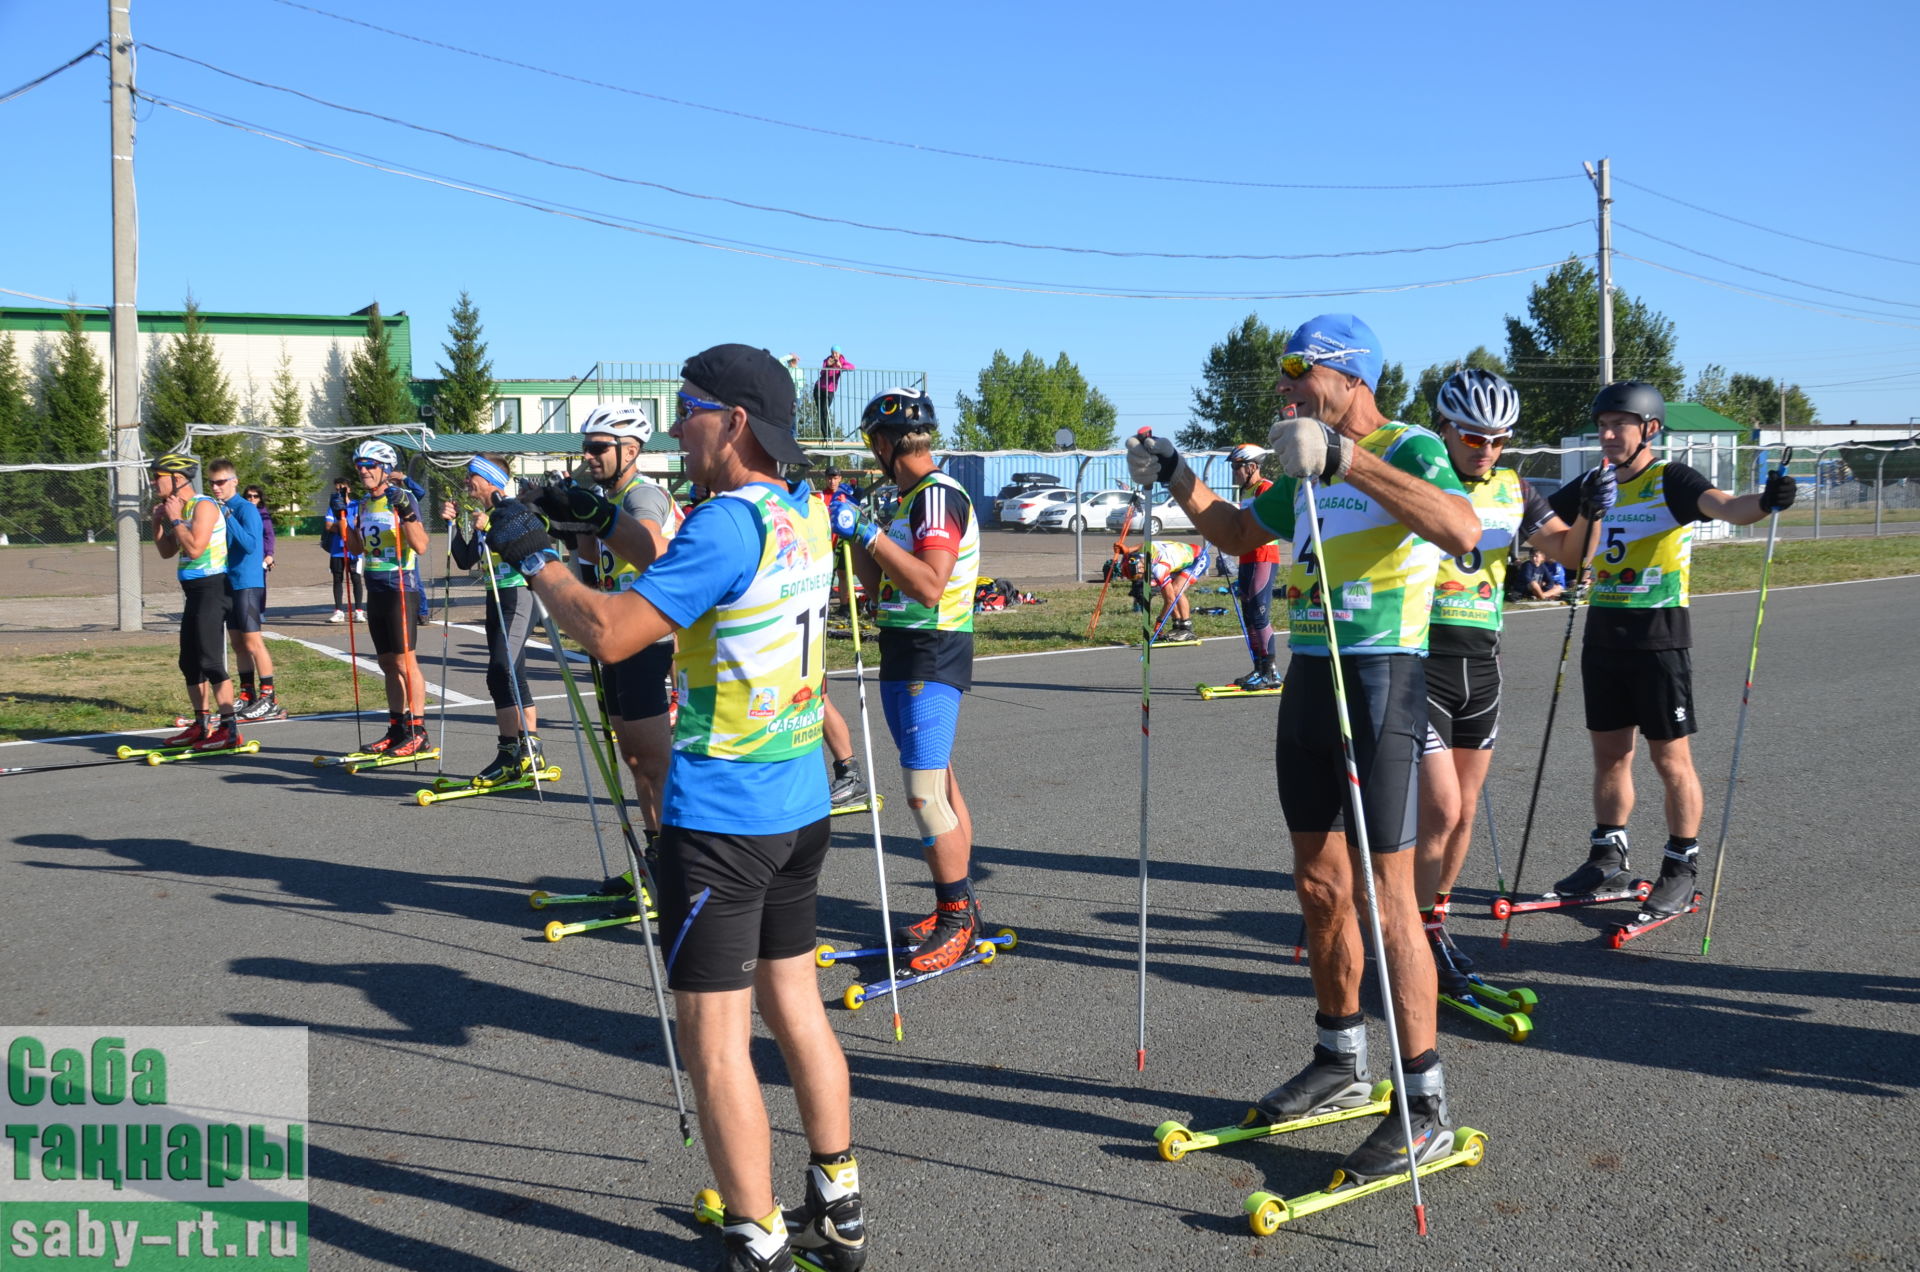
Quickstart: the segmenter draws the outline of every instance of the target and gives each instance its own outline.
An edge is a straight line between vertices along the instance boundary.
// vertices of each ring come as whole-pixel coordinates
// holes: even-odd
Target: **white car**
[[[1066,502],[1048,505],[1041,513],[1037,522],[1038,529],[1073,532],[1084,527],[1097,528],[1105,526],[1110,512],[1125,507],[1132,493],[1124,490],[1106,490],[1088,494],[1076,505],[1070,497]]]
[[[998,512],[999,522],[1003,525],[1032,529],[1047,509],[1072,503],[1073,495],[1070,490],[1056,488],[1031,491],[1006,499],[1000,505]]]
[[[1155,537],[1165,532],[1192,532],[1195,528],[1185,510],[1167,493],[1162,492],[1154,501],[1151,532]],[[1143,530],[1140,497],[1136,494],[1130,499],[1132,518],[1128,519],[1129,504],[1124,502],[1114,507],[1107,515],[1107,529],[1118,535],[1125,524],[1129,535]]]

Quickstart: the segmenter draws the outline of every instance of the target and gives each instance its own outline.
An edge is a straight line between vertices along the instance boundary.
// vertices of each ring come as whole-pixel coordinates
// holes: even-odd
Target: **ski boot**
[[[1175,620],[1170,630],[1167,638],[1169,642],[1180,642],[1196,640],[1197,637],[1190,621]]]
[[[157,748],[163,750],[197,746],[210,732],[197,717],[193,722],[176,734],[162,740]]]
[[[907,961],[909,971],[916,974],[942,971],[971,952],[982,926],[977,902],[970,893],[961,899],[939,903],[931,920],[932,925],[913,950]],[[923,927],[924,920],[914,928]]]
[[[367,745],[364,753],[378,755],[386,754],[410,735],[408,727],[400,718],[390,716],[388,729],[382,737]]]
[[[833,761],[833,776],[829,791],[830,804],[835,808],[858,803],[864,800],[869,791],[857,756],[849,756],[845,761]]]
[[[816,1161],[807,1168],[805,1205],[783,1211],[790,1247],[827,1272],[860,1272],[867,1256],[867,1242],[857,1163],[850,1153],[824,1166]]]
[[[715,1266],[716,1272],[797,1272],[780,1212],[776,1210],[764,1221],[745,1218],[727,1210],[722,1219],[723,1256]]]
[[[1264,657],[1257,661],[1255,668],[1247,674],[1230,682],[1235,686],[1247,691],[1277,688],[1281,682],[1274,664],[1274,658]]]
[[[244,740],[241,736],[236,720],[231,717],[223,717],[214,729],[193,745],[192,749],[197,752],[207,752],[231,750],[240,747]]]
[[[410,757],[430,748],[430,740],[425,728],[402,726],[401,737],[386,750],[387,755],[395,757]]]
[[[1273,1125],[1365,1106],[1373,1101],[1373,1086],[1368,1077],[1364,1023],[1351,1030],[1338,1031],[1358,1049],[1340,1052],[1316,1042],[1312,1061],[1288,1081],[1261,1098],[1253,1108]]]
[[[1611,884],[1623,884],[1627,881],[1629,866],[1627,836],[1625,830],[1596,831],[1590,837],[1590,857],[1577,871],[1555,883],[1552,895],[1562,897],[1583,895],[1597,892]]]
[[[471,785],[478,787],[492,786],[519,776],[522,771],[522,759],[518,739],[502,737],[497,740],[496,754],[488,764],[471,779]]]
[[[1430,911],[1423,922],[1432,952],[1441,995],[1459,996],[1472,993],[1474,988],[1470,978],[1474,968],[1473,960],[1454,944],[1442,921]]]
[[[1455,1134],[1448,1122],[1443,1067],[1437,1063],[1423,1072],[1406,1074],[1407,1092],[1395,1090],[1391,1096],[1392,1107],[1363,1143],[1343,1160],[1328,1191],[1336,1191],[1343,1186],[1362,1185],[1409,1173],[1407,1143],[1400,1113],[1403,1098],[1412,1124],[1415,1163],[1420,1166],[1453,1153]]]
[[[1640,919],[1672,917],[1688,909],[1696,890],[1698,845],[1679,850],[1671,841],[1666,845],[1660,876],[1651,893],[1641,903]]]
[[[270,692],[264,692],[257,695],[242,709],[237,712],[237,718],[244,723],[262,722],[283,719],[289,714],[278,702],[276,696]]]

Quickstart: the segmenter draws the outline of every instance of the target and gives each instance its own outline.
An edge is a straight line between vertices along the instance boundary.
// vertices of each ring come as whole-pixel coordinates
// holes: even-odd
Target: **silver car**
[[[1151,533],[1156,536],[1166,531],[1177,532],[1192,532],[1195,528],[1185,510],[1165,491],[1158,493],[1153,506]],[[1134,494],[1130,500],[1115,507],[1108,513],[1106,524],[1108,529],[1117,535],[1121,532],[1124,524],[1130,533],[1141,531],[1142,524],[1140,495]],[[1129,520],[1129,503],[1132,515]]]
[[[1125,507],[1130,497],[1130,492],[1123,490],[1107,490],[1087,494],[1077,505],[1070,499],[1062,503],[1052,503],[1043,509],[1036,524],[1038,529],[1073,532],[1085,527],[1097,528],[1107,525],[1109,513]]]

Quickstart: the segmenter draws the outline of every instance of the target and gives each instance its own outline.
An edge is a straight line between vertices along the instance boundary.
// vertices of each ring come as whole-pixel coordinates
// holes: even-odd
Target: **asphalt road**
[[[1272,701],[1200,703],[1190,688],[1245,669],[1231,641],[1155,658],[1149,1064],[1134,1072],[1139,663],[1123,649],[986,661],[962,721],[958,762],[976,820],[978,875],[989,922],[1019,929],[1017,953],[908,992],[905,1043],[893,1043],[885,1008],[832,1009],[854,1072],[856,1138],[870,1205],[874,1269],[1189,1267],[1267,1257],[1298,1267],[1614,1268],[1915,1266],[1920,1143],[1907,1115],[1919,1072],[1920,970],[1912,896],[1920,579],[1782,591],[1772,596],[1712,959],[1698,955],[1703,916],[1680,920],[1615,953],[1599,937],[1621,910],[1521,917],[1506,951],[1486,910],[1495,872],[1482,837],[1461,886],[1454,930],[1492,979],[1538,989],[1535,1037],[1519,1046],[1460,1016],[1441,1019],[1454,1117],[1489,1134],[1487,1161],[1427,1181],[1431,1236],[1416,1238],[1404,1187],[1254,1238],[1239,1210],[1246,1192],[1314,1190],[1365,1129],[1349,1123],[1163,1163],[1149,1137],[1163,1118],[1220,1126],[1302,1063],[1312,1037],[1308,979],[1288,958],[1296,922],[1271,770]],[[600,877],[569,729],[548,724],[549,753],[568,770],[557,791],[421,809],[408,802],[417,777],[321,773],[308,756],[352,743],[349,721],[267,725],[259,758],[153,770],[134,766],[0,779],[9,919],[0,929],[0,1007],[10,1023],[135,1024],[301,1023],[311,1026],[314,1266],[329,1269],[649,1268],[709,1265],[715,1240],[687,1212],[708,1177],[700,1152],[681,1149],[637,931],[544,941],[524,894]],[[1516,616],[1507,641],[1507,714],[1491,788],[1507,871],[1513,870],[1565,612]],[[1694,611],[1709,851],[1716,832],[1754,607],[1752,595],[1701,598]],[[1582,859],[1589,816],[1575,672],[1557,730],[1524,886],[1535,891]],[[877,930],[872,847],[863,823],[844,827],[823,879],[822,938],[847,946]],[[902,806],[882,814],[896,905],[918,911],[931,897]],[[804,1150],[789,1093],[769,1085],[782,1194],[796,1198]],[[471,708],[451,718],[449,770],[469,771],[491,751],[491,718]],[[1661,837],[1656,783],[1643,758],[1635,865],[1653,870]],[[0,748],[3,764],[55,762],[106,751],[99,741]],[[455,687],[480,697],[478,638],[457,632]],[[837,967],[820,978],[835,1004],[854,973]],[[781,1068],[764,1036],[755,1051],[770,1082]]]

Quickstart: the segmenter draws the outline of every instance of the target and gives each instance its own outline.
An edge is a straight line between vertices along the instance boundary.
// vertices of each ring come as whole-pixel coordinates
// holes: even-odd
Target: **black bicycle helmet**
[[[1638,416],[1643,422],[1664,425],[1666,402],[1659,389],[1648,381],[1628,380],[1608,384],[1597,394],[1590,408],[1590,416],[1597,421],[1600,415],[1607,412],[1621,412]]]

